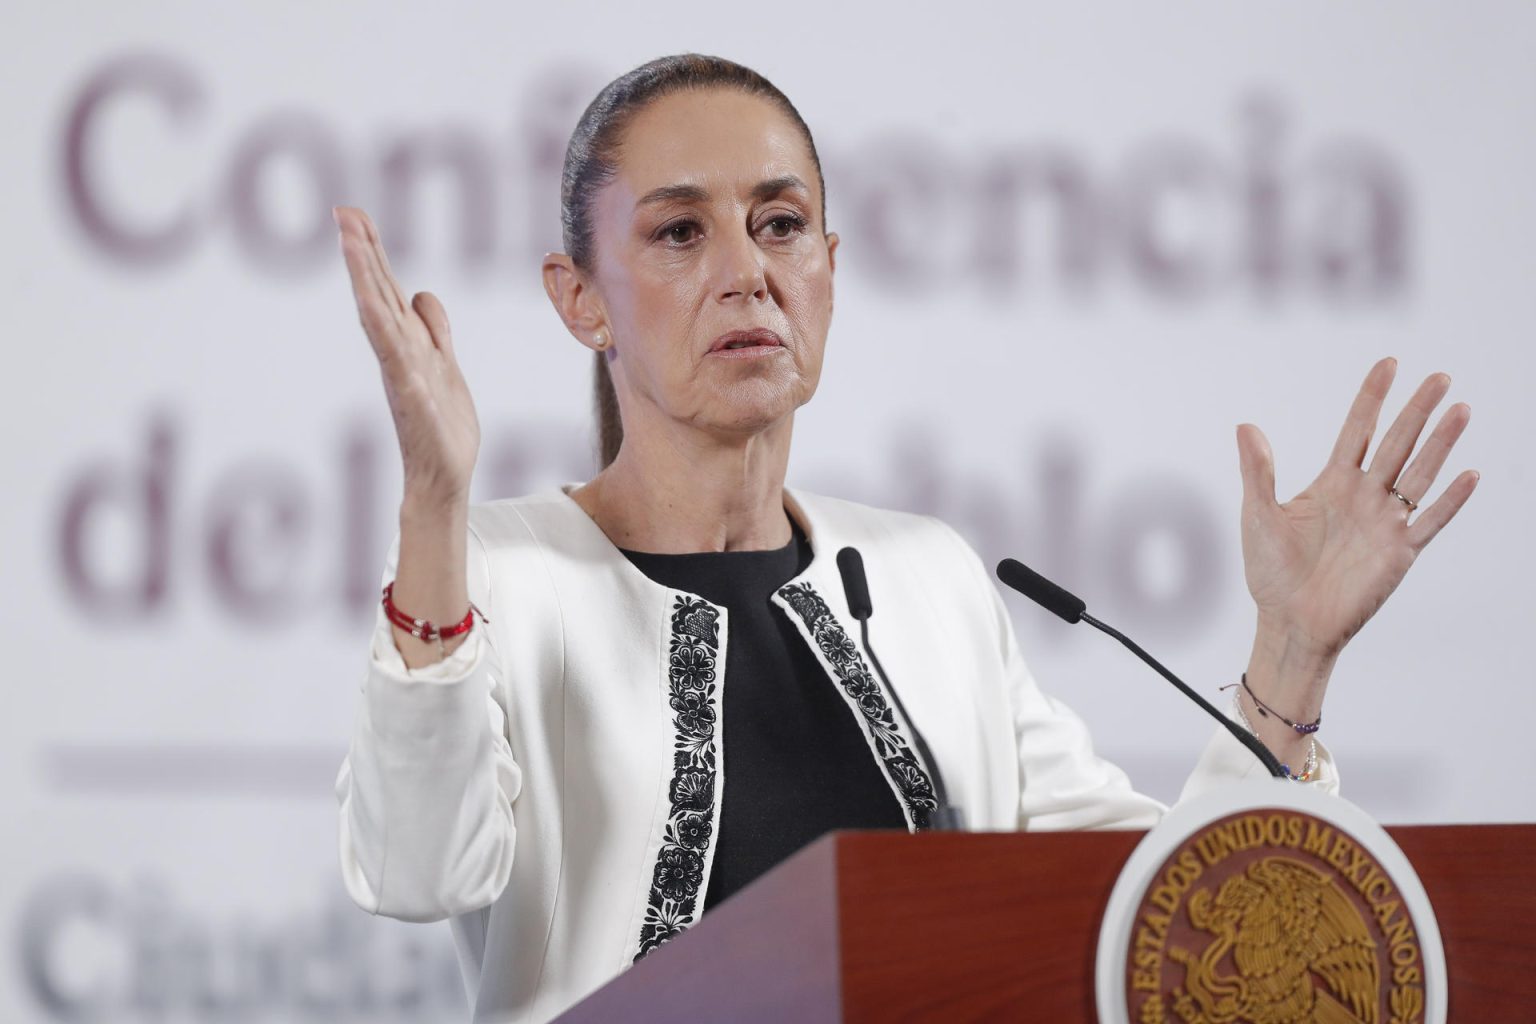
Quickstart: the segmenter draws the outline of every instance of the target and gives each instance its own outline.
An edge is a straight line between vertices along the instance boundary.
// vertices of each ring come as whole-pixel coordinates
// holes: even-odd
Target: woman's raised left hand
[[[1285,651],[1285,659],[1327,665],[1386,601],[1420,553],[1468,500],[1480,476],[1473,469],[1460,473],[1431,504],[1427,498],[1448,455],[1470,420],[1470,407],[1458,402],[1445,412],[1412,462],[1408,461],[1429,418],[1450,387],[1450,376],[1437,372],[1423,382],[1384,435],[1367,469],[1361,466],[1396,371],[1396,360],[1387,357],[1373,365],[1352,405],[1327,464],[1307,488],[1283,505],[1276,500],[1273,456],[1265,436],[1254,424],[1242,424],[1237,435],[1243,481],[1242,545],[1247,585],[1258,607],[1260,639],[1254,650]],[[1287,695],[1309,705],[1321,705],[1321,692]],[[1326,668],[1320,681],[1313,672],[1313,686],[1326,685]],[[1391,491],[1422,507],[1416,512]]]

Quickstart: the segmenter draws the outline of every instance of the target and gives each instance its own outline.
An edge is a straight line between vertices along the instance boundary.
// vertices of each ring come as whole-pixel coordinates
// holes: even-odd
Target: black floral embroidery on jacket
[[[655,867],[635,962],[689,926],[696,919],[708,848],[712,838],[717,762],[716,707],[719,610],[713,606],[689,597],[678,597],[672,613],[669,655],[669,704],[674,716],[674,774],[669,788],[670,814]]]
[[[820,595],[808,583],[786,585],[777,592],[805,623],[811,635],[859,710],[865,727],[872,739],[882,766],[906,807],[915,831],[930,828],[930,816],[937,806],[931,780],[902,735],[881,684],[866,665],[856,644],[841,627]]]

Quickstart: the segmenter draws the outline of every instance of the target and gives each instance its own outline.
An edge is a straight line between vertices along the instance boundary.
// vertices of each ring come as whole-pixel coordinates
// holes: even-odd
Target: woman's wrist
[[[1292,730],[1291,734],[1278,734],[1268,722],[1261,728],[1256,722],[1264,722],[1262,707],[1244,685],[1233,697],[1233,709],[1238,722],[1265,745],[1280,763],[1284,777],[1294,781],[1311,781],[1316,775],[1318,764],[1317,745],[1313,733],[1299,734]]]
[[[399,550],[392,599],[405,616],[447,625],[460,621],[470,607],[467,589],[466,566],[468,520],[468,502],[454,500],[446,502],[409,494],[401,505]],[[448,656],[466,639],[466,633],[443,639],[426,640],[413,636],[396,622],[391,632],[408,667],[419,668]]]
[[[1309,721],[1317,717],[1338,653],[1338,648],[1319,642],[1300,628],[1262,616],[1258,620],[1247,670],[1248,682],[1262,699],[1284,709],[1287,716],[1299,721]],[[1287,702],[1282,705],[1271,699],[1271,695]]]
[[[1283,623],[1260,615],[1246,672],[1247,692],[1238,686],[1237,701],[1252,723],[1256,735],[1280,761],[1294,765],[1300,764],[1307,752],[1311,736],[1299,733],[1275,715],[1262,712],[1254,697],[1293,722],[1310,723],[1319,719],[1337,653],[1289,623]]]
[[[448,495],[408,490],[404,494],[400,509],[400,524],[402,531],[408,528],[419,529],[447,528],[460,527],[467,523],[469,501],[465,494]]]

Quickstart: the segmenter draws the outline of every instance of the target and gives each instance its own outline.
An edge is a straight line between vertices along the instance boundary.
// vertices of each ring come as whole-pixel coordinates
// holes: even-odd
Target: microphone
[[[1085,602],[1014,559],[1005,559],[997,566],[997,574],[1001,581],[1030,598],[1069,623],[1074,624],[1082,620],[1086,607]]]
[[[939,766],[933,757],[919,728],[907,712],[896,690],[886,675],[869,641],[868,619],[872,616],[872,607],[860,552],[852,547],[843,547],[836,558],[850,612],[860,623],[862,646],[901,714],[911,727],[919,756],[930,772],[937,807],[930,817],[930,827],[936,831],[964,831],[964,810],[950,804]]]
[[[867,587],[867,579],[864,573],[861,554],[854,547],[844,547],[837,555],[836,562],[841,576],[850,613],[863,625],[872,615],[872,606]]]
[[[1254,754],[1275,778],[1285,777],[1286,773],[1274,755],[1253,735],[1228,718],[1121,632],[1087,614],[1084,601],[1010,557],[999,562],[995,573],[1001,581],[1070,623],[1086,622],[1119,641],[1202,708]]]

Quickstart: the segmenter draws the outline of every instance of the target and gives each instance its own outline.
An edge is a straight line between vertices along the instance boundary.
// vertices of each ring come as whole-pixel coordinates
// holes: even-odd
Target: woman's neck
[[[616,461],[571,495],[617,547],[643,552],[666,553],[777,549],[789,544],[792,534],[783,499],[783,484],[787,465],[792,417],[737,444],[692,435],[663,438],[626,437]]]

